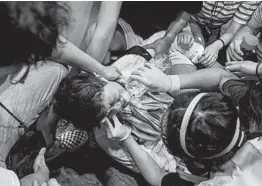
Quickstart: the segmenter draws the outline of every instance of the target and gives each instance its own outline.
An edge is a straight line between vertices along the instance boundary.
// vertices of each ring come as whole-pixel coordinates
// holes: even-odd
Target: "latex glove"
[[[219,42],[221,41],[217,41],[213,43],[206,47],[204,52],[202,56],[199,60],[199,63],[205,65],[203,66],[209,67],[213,65],[216,61],[218,56],[219,51],[222,47],[222,43]]]
[[[44,173],[48,174],[49,177],[49,170],[46,164],[45,160],[45,156],[46,148],[42,148],[36,158],[33,165],[33,169],[35,173],[39,171],[43,171]]]
[[[113,115],[112,118],[113,123],[112,123],[106,118],[104,122],[106,125],[107,135],[109,139],[113,139],[119,141],[123,141],[127,139],[131,133],[131,128],[125,125],[122,125],[118,119],[116,115]]]
[[[151,91],[162,92],[166,92],[170,90],[171,86],[171,80],[168,75],[167,75],[164,73],[158,68],[151,64],[147,63],[144,66],[144,67],[139,68],[137,71],[133,72],[130,78],[139,82],[147,86]]]
[[[244,80],[258,80],[257,76],[256,75],[256,71],[257,63],[250,61],[231,61],[233,62],[228,62],[225,64],[226,66],[225,68],[230,71],[234,73],[237,76]],[[259,75],[262,75],[262,74],[259,74],[262,72],[261,67],[262,69],[262,65],[261,65],[258,70]]]
[[[192,35],[193,34],[185,33],[187,32],[182,32],[178,34],[177,37],[177,44],[180,48],[181,46],[181,49],[185,50],[189,50],[189,49],[194,43],[194,39]]]
[[[57,181],[57,180],[53,178],[51,179],[46,183],[47,182],[40,184],[38,184],[40,183],[36,180],[33,181],[33,186],[61,186]]]
[[[242,61],[243,59],[243,54],[244,56],[243,51],[242,53],[240,46],[241,48],[242,39],[236,39],[232,41],[229,46],[226,52],[227,56],[227,61]]]
[[[121,78],[122,74],[121,72],[117,67],[113,66],[105,66],[103,72],[99,73],[101,74],[98,74],[109,80],[116,80]]]
[[[144,46],[145,49],[153,49],[155,52],[155,54],[162,53],[168,54],[171,44],[172,43],[170,43],[166,41],[162,38],[159,39],[152,43]]]

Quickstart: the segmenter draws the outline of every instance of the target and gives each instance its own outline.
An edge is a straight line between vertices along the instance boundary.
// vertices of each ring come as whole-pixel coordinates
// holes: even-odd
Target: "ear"
[[[122,107],[121,102],[116,102],[109,110],[107,113],[107,118],[110,119],[112,118],[112,116],[117,114],[122,111]]]

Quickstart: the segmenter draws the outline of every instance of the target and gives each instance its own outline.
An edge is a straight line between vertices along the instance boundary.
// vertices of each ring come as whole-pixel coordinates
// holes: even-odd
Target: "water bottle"
[[[241,44],[241,47],[240,47],[243,53],[244,53],[243,58],[244,62],[246,60],[248,60],[252,61],[257,62],[257,58],[255,53],[253,51],[256,47],[259,42],[257,37],[252,35],[247,35],[249,36],[245,36]]]

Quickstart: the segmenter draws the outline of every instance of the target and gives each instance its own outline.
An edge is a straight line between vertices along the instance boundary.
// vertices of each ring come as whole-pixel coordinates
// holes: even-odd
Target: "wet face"
[[[114,114],[118,113],[125,108],[130,100],[130,97],[125,88],[118,83],[117,82],[109,81],[105,87],[104,86],[104,91],[103,95],[106,109],[110,112],[113,112]],[[113,113],[109,113],[110,115]]]

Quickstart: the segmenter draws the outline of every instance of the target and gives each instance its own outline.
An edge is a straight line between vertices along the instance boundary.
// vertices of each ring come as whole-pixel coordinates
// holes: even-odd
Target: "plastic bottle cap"
[[[189,14],[185,12],[183,12],[181,16],[181,19],[187,22],[189,21],[191,17],[190,14]]]
[[[257,37],[252,35],[247,35],[249,36],[245,36],[241,44],[241,48],[243,48],[243,49],[251,51],[252,50],[258,45],[259,41]]]

